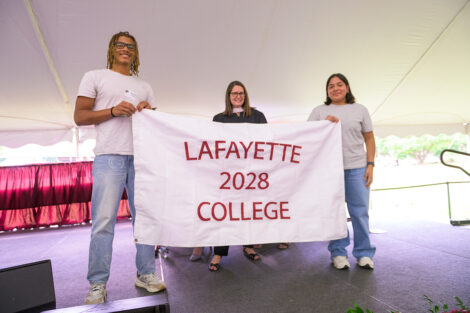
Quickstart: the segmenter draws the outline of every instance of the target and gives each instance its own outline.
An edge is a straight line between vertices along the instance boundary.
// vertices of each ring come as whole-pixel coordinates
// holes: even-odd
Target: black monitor
[[[28,313],[39,312],[56,308],[56,303],[53,279],[51,261],[49,260],[36,262],[2,269],[0,269],[0,312],[4,313],[17,312]]]

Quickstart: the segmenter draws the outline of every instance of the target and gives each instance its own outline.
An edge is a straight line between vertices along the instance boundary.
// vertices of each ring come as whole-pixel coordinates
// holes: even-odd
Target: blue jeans
[[[94,160],[92,172],[93,176],[93,184],[91,204],[92,230],[89,251],[89,260],[87,280],[91,283],[101,283],[106,284],[109,277],[112,254],[112,246],[114,235],[114,230],[119,206],[124,188],[127,190],[130,211],[133,218],[133,225],[135,216],[134,195],[134,181],[135,175],[133,159],[133,155],[97,155]],[[136,244],[137,251],[136,258],[136,265],[138,274],[149,274],[155,272],[155,267],[154,246],[148,245]]]
[[[369,234],[369,217],[368,213],[369,205],[369,199],[370,189],[365,185],[364,176],[366,167],[362,168],[344,170],[345,176],[345,195],[347,206],[353,227],[354,241],[353,256],[358,259],[365,257],[373,258],[376,248],[371,245]],[[349,229],[348,232],[347,237],[340,239],[330,241],[328,248],[332,258],[339,256],[347,256],[346,247],[350,244]]]

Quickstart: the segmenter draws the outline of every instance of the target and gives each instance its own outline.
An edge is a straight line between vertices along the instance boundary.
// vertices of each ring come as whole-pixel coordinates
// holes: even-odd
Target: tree
[[[465,151],[466,141],[466,136],[462,134],[455,134],[451,136],[443,134],[438,135],[438,136],[424,135],[420,137],[412,136],[411,137],[399,138],[395,136],[389,136],[383,139],[377,138],[377,152],[381,155],[391,156],[398,160],[402,160],[406,158],[413,158],[417,160],[419,164],[423,164],[426,158],[430,155],[438,156],[444,149],[453,149]]]

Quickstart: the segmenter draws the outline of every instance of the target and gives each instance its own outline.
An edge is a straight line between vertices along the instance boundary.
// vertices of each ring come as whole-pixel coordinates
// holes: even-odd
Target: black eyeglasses
[[[116,42],[114,43],[116,44],[114,44],[116,48],[120,49],[124,49],[125,46],[126,48],[127,46],[128,50],[132,50],[132,51],[136,49],[136,45],[134,44],[129,44],[122,42],[118,42],[120,41]]]
[[[234,97],[239,96],[243,96],[246,94],[243,92],[231,92],[230,95]]]

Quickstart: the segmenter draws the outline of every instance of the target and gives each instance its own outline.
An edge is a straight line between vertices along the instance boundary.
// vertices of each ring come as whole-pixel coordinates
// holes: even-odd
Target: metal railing
[[[450,164],[444,161],[444,154],[449,153],[454,153],[466,156],[470,156],[470,153],[468,153],[456,150],[450,149],[445,149],[441,152],[440,156],[440,160],[443,165],[446,166],[454,168],[459,169],[469,176],[470,176],[470,173],[460,166]],[[453,220],[452,217],[451,202],[450,193],[449,182],[447,182],[448,206],[450,223],[453,225],[461,225],[470,224],[470,220]],[[457,183],[464,183],[462,182],[454,182]]]
[[[452,153],[456,153],[461,155],[470,156],[470,153],[468,153],[456,150],[450,149],[445,149],[441,152],[440,156],[440,160],[443,165],[450,167],[456,168],[461,170],[469,176],[470,176],[470,173],[461,167],[456,165],[452,165],[445,162],[444,159],[444,154],[449,152]]]

